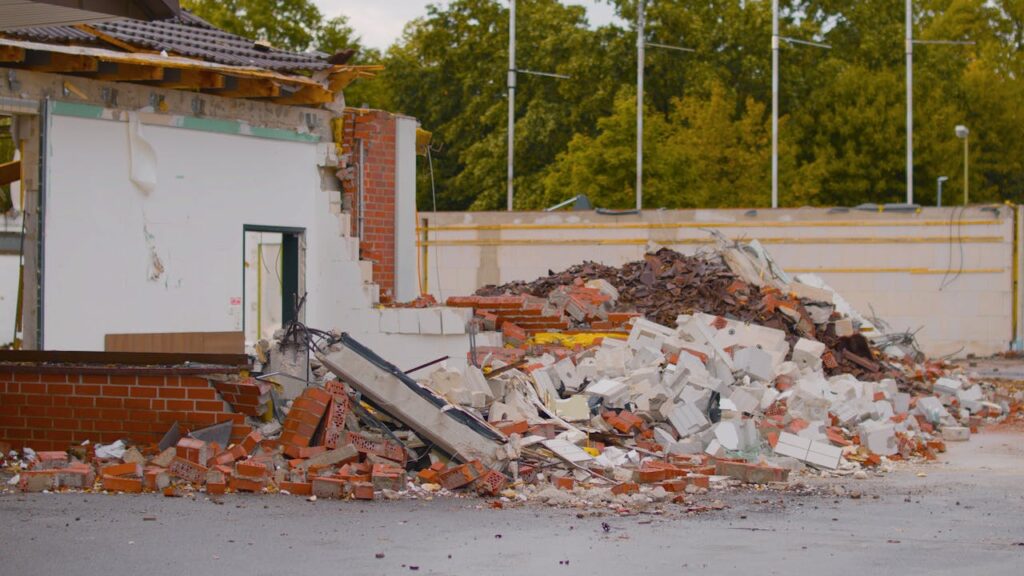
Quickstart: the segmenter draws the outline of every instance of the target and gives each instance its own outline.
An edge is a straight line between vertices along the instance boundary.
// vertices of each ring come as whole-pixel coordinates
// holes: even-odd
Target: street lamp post
[[[638,211],[642,210],[643,160],[643,112],[645,45],[644,37],[645,29],[645,0],[640,0],[638,8],[637,23],[637,76],[636,143],[636,174],[635,197],[635,209]]]
[[[516,69],[516,40],[515,36],[516,30],[516,0],[510,0],[509,49],[509,65],[507,81],[508,95],[507,166],[507,211],[513,211],[514,191],[514,155],[515,123],[515,96],[517,80]]]
[[[949,178],[945,176],[940,176],[937,180],[937,207],[942,207],[942,197],[943,185]]]
[[[781,40],[788,43],[831,49],[830,45],[822,43],[800,40],[788,37],[780,36],[779,13],[779,0],[772,0],[772,37],[771,41],[772,55],[772,117],[771,126],[772,130],[771,171],[771,208],[778,208],[779,201],[778,184],[778,128],[779,106],[779,53]]]
[[[642,210],[643,193],[643,148],[644,120],[643,116],[644,92],[644,72],[646,48],[648,46],[682,52],[695,52],[694,49],[646,41],[645,37],[646,19],[646,0],[640,0],[638,5],[637,24],[637,98],[636,121],[636,164],[635,209],[638,211]]]
[[[969,137],[970,131],[966,126],[962,125],[955,126],[955,133],[958,138],[963,140],[964,144],[964,198],[963,202],[964,206],[968,205],[969,199]]]
[[[514,153],[515,131],[515,97],[517,86],[517,77],[519,73],[529,75],[561,79],[572,79],[566,75],[547,72],[541,72],[517,68],[516,59],[516,0],[509,0],[509,66],[507,79],[508,99],[507,161],[507,211],[513,211],[514,197]]]
[[[975,45],[974,41],[938,40],[914,40],[913,35],[913,0],[905,0],[905,25],[906,91],[906,204],[914,204],[914,165],[913,142],[913,57],[914,45],[934,44],[941,45]]]

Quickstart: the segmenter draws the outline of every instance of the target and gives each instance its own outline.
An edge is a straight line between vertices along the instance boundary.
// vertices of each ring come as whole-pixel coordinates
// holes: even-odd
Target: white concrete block
[[[789,290],[799,298],[803,300],[808,300],[816,302],[824,302],[830,304],[834,303],[834,291],[816,287],[796,281],[792,281],[789,286]]]
[[[942,428],[942,436],[945,441],[966,441],[970,439],[970,428],[957,426],[947,426]]]
[[[701,413],[706,413],[711,397],[712,391],[705,388],[700,388],[693,386],[686,386],[678,396],[681,401],[697,408]]]
[[[810,464],[831,469],[835,469],[839,466],[842,456],[842,452],[841,448],[832,446],[821,442],[812,442],[805,461]]]
[[[834,322],[834,328],[837,336],[844,337],[852,336],[855,332],[853,320],[849,318],[842,318]]]
[[[591,416],[590,409],[585,395],[576,395],[566,399],[556,399],[554,402],[554,408],[556,415],[565,420],[571,422],[581,422],[589,420]]]
[[[917,401],[916,409],[917,413],[923,415],[932,425],[938,425],[944,420],[951,417],[945,408],[937,398],[933,397],[920,397]]]
[[[493,394],[485,376],[480,368],[473,366],[468,366],[463,375],[463,380],[466,387],[472,391],[483,394],[489,399],[493,399]]]
[[[602,404],[610,408],[620,408],[625,406],[629,399],[629,388],[627,384],[616,380],[603,379],[588,386],[584,391],[587,394],[598,397],[602,399]]]
[[[444,334],[450,334],[457,335],[466,333],[466,328],[472,315],[472,309],[466,308],[458,308],[440,307],[441,314],[442,330]]]
[[[669,432],[657,426],[653,428],[654,441],[666,448],[676,442],[676,438]]]
[[[550,408],[555,400],[559,398],[553,375],[549,372],[550,368],[539,368],[532,371],[531,375],[535,384],[538,395],[541,401]]]
[[[895,454],[898,450],[895,434],[895,427],[890,423],[866,422],[860,426],[859,432],[862,445],[867,447],[873,453],[884,456],[889,456]]]
[[[400,331],[399,309],[389,308],[381,309],[380,331],[386,333],[399,333]]]
[[[416,334],[420,332],[419,327],[419,315],[417,309],[407,308],[401,308],[397,309],[399,321],[399,332],[405,334]]]
[[[592,382],[598,380],[600,376],[598,370],[596,358],[591,357],[581,359],[576,365],[576,373],[581,382],[585,380]]]
[[[669,421],[676,430],[680,437],[685,437],[700,431],[710,425],[705,415],[693,405],[681,403],[675,405],[669,416]]]
[[[741,388],[733,388],[728,398],[735,406],[737,411],[752,414],[757,412],[759,404],[759,398],[753,394],[748,390]]]
[[[764,350],[757,348],[743,348],[734,353],[733,363],[736,370],[741,371],[754,379],[765,382],[769,382],[773,381],[776,375],[776,366],[775,361],[772,355]]]
[[[636,318],[627,341],[627,345],[635,350],[644,347],[649,347],[660,350],[664,341],[675,336],[675,331],[670,328],[663,326],[642,318]]]
[[[627,370],[635,370],[647,367],[658,366],[664,363],[665,357],[660,348],[646,347],[641,347],[635,350],[633,357],[626,362],[626,366]]]
[[[418,314],[419,329],[422,334],[438,335],[443,334],[440,309],[436,308],[425,308],[417,310]]]
[[[897,393],[892,396],[892,401],[894,412],[898,414],[908,412],[910,408],[911,395],[908,393]]]
[[[811,444],[811,440],[786,432],[782,432],[774,449],[775,453],[786,456],[798,459],[802,461],[806,459]]]
[[[963,384],[958,380],[942,377],[934,383],[933,389],[935,392],[948,395],[955,395],[963,389]]]
[[[825,344],[817,341],[804,338],[801,338],[793,348],[792,361],[803,369],[818,369],[821,365],[821,357],[826,349]]]
[[[704,452],[714,457],[724,457],[726,453],[724,448],[717,439],[710,441]]]
[[[740,445],[739,432],[737,428],[737,422],[724,420],[715,425],[714,429],[716,440],[727,450],[736,451],[740,449]]]
[[[957,393],[957,397],[962,404],[970,402],[980,402],[983,398],[983,394],[980,385],[976,384],[967,389],[958,391]]]
[[[582,384],[582,380],[577,373],[576,367],[572,360],[567,357],[555,363],[552,367],[555,374],[568,392],[573,393],[579,390]]]

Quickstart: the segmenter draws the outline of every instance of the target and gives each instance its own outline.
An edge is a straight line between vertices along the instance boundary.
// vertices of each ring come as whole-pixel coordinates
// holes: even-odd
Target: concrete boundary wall
[[[712,246],[711,229],[732,239],[759,239],[784,269],[791,273],[818,273],[865,315],[876,314],[897,330],[914,330],[928,354],[991,354],[1007,350],[1019,337],[1015,256],[1017,210],[1004,206],[959,208],[927,208],[914,212],[885,212],[844,209],[730,210],[647,211],[641,214],[610,216],[590,212],[420,213],[418,230],[421,283],[439,299],[471,293],[483,285],[533,279],[587,260],[616,266],[640,258],[648,248],[661,245],[689,254]]]

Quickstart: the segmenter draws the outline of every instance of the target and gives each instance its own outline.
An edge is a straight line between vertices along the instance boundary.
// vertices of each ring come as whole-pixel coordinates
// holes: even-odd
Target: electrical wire
[[[963,220],[967,207],[962,206],[953,208],[951,212],[948,239],[948,244],[949,248],[948,253],[947,265],[939,290],[942,291],[953,284],[963,273],[965,261],[962,230]],[[954,225],[956,228],[956,240],[958,251],[958,265],[957,272],[951,276],[953,265],[953,249]]]
[[[955,276],[951,278],[949,283],[950,285],[958,279],[963,273],[965,261],[963,236],[962,232],[964,215],[966,211],[967,207],[965,206],[961,208],[957,223],[957,240],[959,251],[959,267]]]

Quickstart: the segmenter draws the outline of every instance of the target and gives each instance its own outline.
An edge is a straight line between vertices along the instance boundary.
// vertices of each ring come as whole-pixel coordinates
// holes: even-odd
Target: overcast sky
[[[343,14],[349,18],[349,23],[362,38],[364,44],[370,47],[384,49],[398,38],[407,22],[426,13],[426,6],[433,3],[446,4],[446,0],[314,0],[325,16],[331,18]],[[603,25],[613,20],[614,12],[611,6],[598,0],[563,0],[564,4],[582,5],[588,7],[588,15],[592,25]]]

